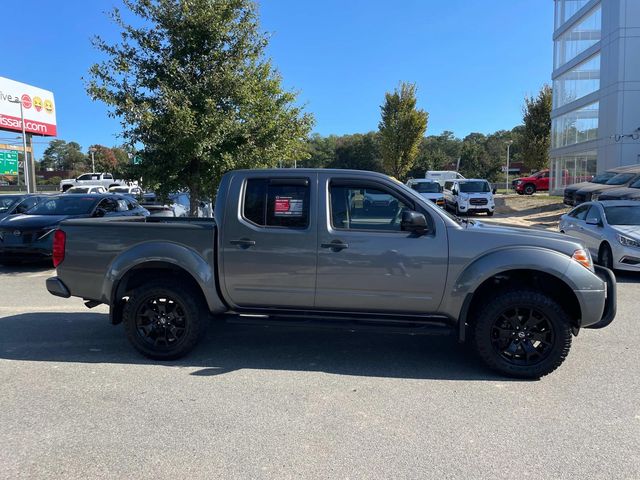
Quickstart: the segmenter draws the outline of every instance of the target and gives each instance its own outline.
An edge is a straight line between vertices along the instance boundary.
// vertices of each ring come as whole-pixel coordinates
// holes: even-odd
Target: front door
[[[441,301],[447,276],[448,252],[447,234],[444,221],[428,207],[419,205],[411,196],[404,193],[390,180],[361,182],[355,175],[335,176],[320,174],[319,180],[320,208],[318,214],[318,264],[315,308],[325,310],[391,313],[423,314],[436,312]],[[427,235],[418,235],[402,230],[400,224],[402,213],[406,209],[415,210],[425,214],[430,228]]]
[[[317,174],[308,174],[275,176],[257,172],[253,178],[236,177],[232,179],[227,197],[228,201],[221,230],[220,255],[224,274],[223,279],[227,297],[238,307],[290,308],[313,309],[315,291],[317,230],[316,211],[310,208],[310,204],[317,201]]]

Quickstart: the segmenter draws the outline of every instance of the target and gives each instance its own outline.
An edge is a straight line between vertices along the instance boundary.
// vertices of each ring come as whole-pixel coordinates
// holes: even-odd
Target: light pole
[[[16,98],[15,100],[10,100],[11,103],[16,103],[20,105],[21,123],[22,130],[23,152],[23,164],[24,178],[27,190],[27,193],[32,193],[31,189],[30,168],[28,161],[27,152],[26,132],[25,128],[24,113],[23,105],[21,99]],[[18,173],[18,182],[19,180],[19,171]],[[19,169],[19,161],[18,163],[18,171]]]
[[[90,146],[89,151],[91,155],[92,163],[92,173],[95,173],[95,164],[94,153],[96,152],[96,148]]]
[[[506,171],[506,182],[505,186],[508,194],[509,190],[509,179],[510,159],[510,147],[513,142],[511,139],[506,142],[507,146],[507,150]]]

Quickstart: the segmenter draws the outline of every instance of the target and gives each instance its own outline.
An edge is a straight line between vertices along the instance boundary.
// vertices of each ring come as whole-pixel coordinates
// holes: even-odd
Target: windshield
[[[603,173],[595,176],[591,181],[591,183],[604,184],[610,179],[616,175],[615,173],[611,172],[605,172]]]
[[[70,189],[66,192],[68,193],[85,194],[89,192],[90,188],[88,187],[74,187]]]
[[[606,219],[610,225],[640,225],[640,205],[636,206],[613,206],[604,208]]]
[[[78,215],[89,214],[99,199],[89,197],[61,196],[43,200],[27,213],[34,215]]]
[[[632,183],[631,183],[629,187],[632,188],[636,188],[640,189],[640,179],[639,179]]]
[[[468,193],[489,193],[491,190],[488,182],[484,181],[472,181],[470,182],[461,182],[459,185],[461,192]]]
[[[420,193],[438,193],[441,191],[441,187],[439,183],[433,182],[420,182],[410,185],[413,189]]]
[[[606,185],[621,185],[628,182],[629,181],[638,174],[630,173],[621,173],[614,176],[606,182]]]
[[[0,197],[0,213],[3,213],[9,210],[15,203],[21,199],[21,197],[16,195],[3,195],[1,196]]]

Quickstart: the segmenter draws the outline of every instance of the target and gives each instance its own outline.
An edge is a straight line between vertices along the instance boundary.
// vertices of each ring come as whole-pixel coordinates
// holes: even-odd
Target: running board
[[[233,314],[223,317],[225,322],[231,324],[288,327],[302,327],[350,331],[351,332],[376,332],[415,335],[449,335],[455,331],[453,326],[439,320],[392,322],[387,321],[333,317],[308,317],[302,316],[294,317],[282,316],[238,315]]]

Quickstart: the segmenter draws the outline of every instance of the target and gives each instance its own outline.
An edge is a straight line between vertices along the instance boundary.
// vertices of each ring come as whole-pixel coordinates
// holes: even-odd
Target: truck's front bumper
[[[49,292],[53,295],[65,298],[69,298],[71,295],[69,290],[63,282],[57,277],[51,277],[46,280],[46,287]]]
[[[604,281],[606,285],[606,295],[603,313],[599,321],[588,325],[584,325],[585,328],[596,329],[603,328],[609,325],[614,320],[617,310],[617,287],[614,273],[609,269],[599,266],[595,266],[595,270],[598,277]]]

